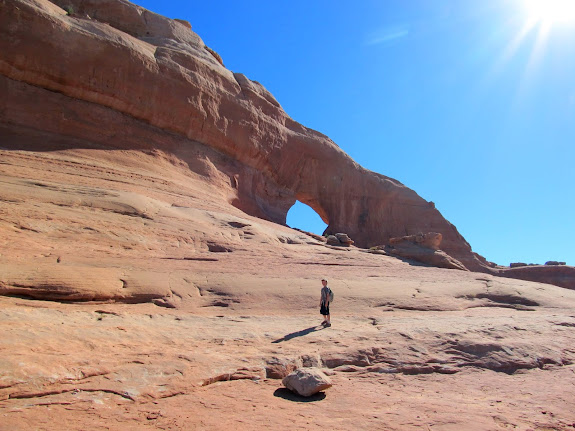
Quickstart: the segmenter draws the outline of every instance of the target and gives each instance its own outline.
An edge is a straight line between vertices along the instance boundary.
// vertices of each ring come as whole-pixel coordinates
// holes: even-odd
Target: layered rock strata
[[[367,170],[358,165],[327,137],[292,120],[275,99],[262,85],[224,67],[222,59],[193,32],[188,22],[163,17],[124,0],[3,0],[0,4],[0,133],[3,148],[42,151],[67,148],[84,149],[159,151],[170,154],[195,173],[209,177],[221,190],[221,198],[250,215],[285,225],[287,212],[297,199],[312,207],[328,225],[326,234],[346,232],[360,248],[387,243],[390,239],[430,231],[442,234],[442,251],[469,270],[503,274],[505,269],[496,267],[472,251],[470,245],[433,205],[396,180]],[[562,284],[575,288],[575,269],[566,266],[561,271],[568,274]],[[209,158],[198,157],[198,145],[212,152]]]
[[[394,179],[367,170],[358,165],[328,138],[293,121],[269,92],[258,83],[226,69],[185,22],[164,18],[124,0],[89,1],[85,0],[17,0],[3,3],[0,19],[1,39],[0,83],[4,105],[0,122],[12,129],[26,127],[116,148],[143,148],[155,146],[178,153],[193,140],[209,146],[238,161],[237,170],[228,172],[230,183],[240,191],[232,203],[248,213],[279,223],[285,223],[287,211],[298,200],[312,207],[328,225],[327,233],[346,232],[362,247],[385,243],[389,238],[424,231],[442,232],[443,249],[471,269],[479,270],[487,265],[434,206]],[[127,117],[179,138],[176,147],[163,148],[163,142],[136,139],[123,127]],[[102,130],[102,116],[94,116],[94,110],[105,111],[106,131]],[[187,162],[191,155],[179,155]],[[71,16],[62,7],[75,11]]]
[[[383,247],[388,254],[402,257],[438,267],[451,269],[466,270],[465,266],[461,263],[441,250],[440,245],[442,241],[442,234],[434,232],[430,232],[425,234],[421,233],[413,235],[396,238],[391,238],[388,246]]]

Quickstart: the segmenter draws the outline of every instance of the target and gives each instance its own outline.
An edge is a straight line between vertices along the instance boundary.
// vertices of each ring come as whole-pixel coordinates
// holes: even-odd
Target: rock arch
[[[328,233],[347,232],[361,248],[385,243],[392,237],[432,231],[443,234],[442,249],[472,270],[486,270],[486,262],[476,255],[451,223],[444,219],[434,206],[397,181],[362,168],[325,135],[305,127],[290,118],[271,94],[260,84],[227,69],[204,48],[205,44],[186,24],[148,12],[144,21],[140,7],[120,0],[89,2],[82,0],[13,0],[0,10],[0,51],[4,60],[0,63],[0,84],[5,105],[23,109],[4,109],[4,124],[29,127],[84,140],[86,120],[77,109],[69,109],[75,115],[63,116],[68,105],[83,104],[84,113],[89,116],[89,107],[106,108],[116,113],[119,122],[126,118],[134,119],[164,137],[154,140],[135,139],[125,130],[120,134],[113,134],[107,145],[137,147],[143,145],[177,153],[192,164],[194,155],[180,151],[192,142],[206,145],[234,161],[223,168],[242,190],[235,201],[237,205],[254,215],[284,224],[287,212],[296,199],[312,207],[328,224]],[[33,97],[26,98],[39,88],[51,92],[38,107]],[[64,11],[56,11],[54,4],[74,7],[77,17],[68,17]],[[96,79],[93,70],[85,65],[99,65]],[[84,18],[97,15],[97,21]],[[122,19],[116,19],[120,10]]]
[[[319,235],[323,234],[330,222],[322,218],[310,205],[299,200],[298,199],[288,212],[287,221],[288,226]],[[306,217],[307,219],[303,222],[299,220],[295,222],[294,217]],[[290,213],[291,215],[291,221],[290,218]]]

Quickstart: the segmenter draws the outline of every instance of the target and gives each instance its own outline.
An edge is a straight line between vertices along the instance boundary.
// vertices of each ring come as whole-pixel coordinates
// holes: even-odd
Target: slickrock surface
[[[260,429],[294,427],[298,429],[425,429],[572,429],[575,422],[575,290],[471,272],[428,267],[360,249],[332,247],[301,233],[245,214],[214,197],[219,192],[209,180],[189,181],[189,172],[160,153],[145,154],[137,151],[64,150],[47,152],[0,151],[2,268],[0,286],[8,296],[0,296],[0,430],[107,429]],[[305,401],[284,389],[280,379],[299,366],[315,366],[329,373],[334,387]],[[337,297],[332,307],[333,327],[322,329],[318,306],[321,277],[328,277]],[[57,299],[53,301],[30,299],[36,296]],[[8,281],[20,277],[17,286]]]
[[[575,290],[477,272],[436,268],[364,248],[386,213],[384,238],[431,231],[443,234],[442,250],[469,268],[488,268],[437,210],[397,182],[359,168],[327,138],[291,121],[264,87],[224,68],[185,23],[160,17],[124,1],[65,1],[76,8],[71,16],[48,0],[0,0],[0,303],[0,430],[284,429],[384,430],[575,430]],[[281,224],[295,199],[308,203],[329,220],[332,233],[347,232],[357,244],[339,248]],[[333,387],[308,399],[297,397],[282,386],[282,377],[301,366],[320,368],[330,377]],[[336,294],[330,329],[320,326],[319,293],[323,276]],[[313,174],[316,163],[337,166],[337,181],[325,183]],[[372,197],[348,210],[334,195],[358,196],[358,191]],[[562,280],[571,284],[570,268],[565,266]],[[370,218],[360,217],[368,207]]]

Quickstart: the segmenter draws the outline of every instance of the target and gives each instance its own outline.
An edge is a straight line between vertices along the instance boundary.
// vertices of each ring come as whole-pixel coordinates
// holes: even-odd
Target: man
[[[330,318],[330,313],[329,309],[330,299],[330,290],[327,284],[327,279],[321,279],[323,286],[321,290],[320,307],[320,313],[324,318],[322,325],[326,327],[331,327]]]

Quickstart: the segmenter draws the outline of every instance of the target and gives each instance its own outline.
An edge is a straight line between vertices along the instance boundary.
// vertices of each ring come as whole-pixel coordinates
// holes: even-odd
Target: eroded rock
[[[328,225],[327,233],[346,232],[360,248],[380,244],[407,232],[414,234],[431,225],[443,235],[443,251],[457,259],[470,269],[484,269],[485,264],[434,206],[394,179],[363,169],[327,137],[293,121],[269,92],[260,84],[228,70],[208,51],[200,37],[185,23],[160,16],[128,2],[117,0],[88,1],[82,0],[57,0],[55,4],[73,8],[77,17],[67,15],[46,0],[15,0],[7,3],[0,13],[1,84],[4,103],[15,108],[5,111],[4,123],[13,128],[31,128],[96,144],[113,145],[118,148],[133,148],[150,139],[131,140],[141,132],[126,129],[126,116],[178,137],[180,142],[172,148],[165,147],[191,166],[198,165],[196,157],[181,150],[189,141],[200,142],[236,160],[235,170],[226,172],[234,193],[223,193],[233,205],[252,215],[284,225],[289,208],[298,200],[312,207]],[[92,132],[101,128],[103,117],[113,140]],[[103,64],[96,79],[88,65]],[[104,114],[94,114],[93,107],[110,109]],[[91,20],[79,18],[88,14]]]
[[[439,249],[442,239],[441,233],[431,232],[430,233],[405,236],[390,239],[389,246],[384,247],[385,251],[389,254],[398,256],[438,267],[463,270],[467,269],[461,262]]]
[[[112,300],[122,302],[145,302],[163,299],[172,305],[168,279],[166,273],[147,271],[126,271],[114,268],[103,268],[83,266],[70,266],[62,264],[43,264],[29,265],[1,264],[0,269],[0,295],[14,295],[40,299],[45,299],[59,301],[93,301]]]
[[[335,233],[337,234],[327,236],[326,241],[328,245],[338,246],[349,247],[349,246],[354,244],[354,241],[345,233]]]
[[[154,152],[162,152],[175,164],[206,179],[215,186],[217,198],[253,216],[284,225],[288,211],[297,200],[311,206],[327,224],[326,234],[346,232],[359,248],[387,244],[391,238],[416,236],[415,244],[434,251],[400,250],[395,253],[434,265],[478,271],[550,283],[571,288],[575,285],[575,275],[554,265],[551,272],[541,270],[504,272],[475,253],[453,225],[447,221],[435,207],[398,181],[362,168],[327,137],[292,120],[271,93],[258,83],[227,69],[186,22],[166,18],[124,0],[10,0],[0,8],[0,91],[2,95],[0,126],[3,147],[13,150],[42,151],[91,149]],[[441,253],[432,239],[417,243],[418,232],[430,230],[442,235]],[[149,220],[149,214],[113,206],[113,211]]]
[[[415,235],[411,235],[394,238],[389,239],[389,244],[393,246],[405,243],[410,243],[420,245],[418,246],[429,248],[434,250],[438,250],[443,238],[442,233],[433,232],[425,233],[419,233]]]
[[[324,374],[321,370],[314,368],[301,368],[286,376],[282,381],[285,387],[301,396],[308,397],[332,387],[332,383],[328,376]]]

